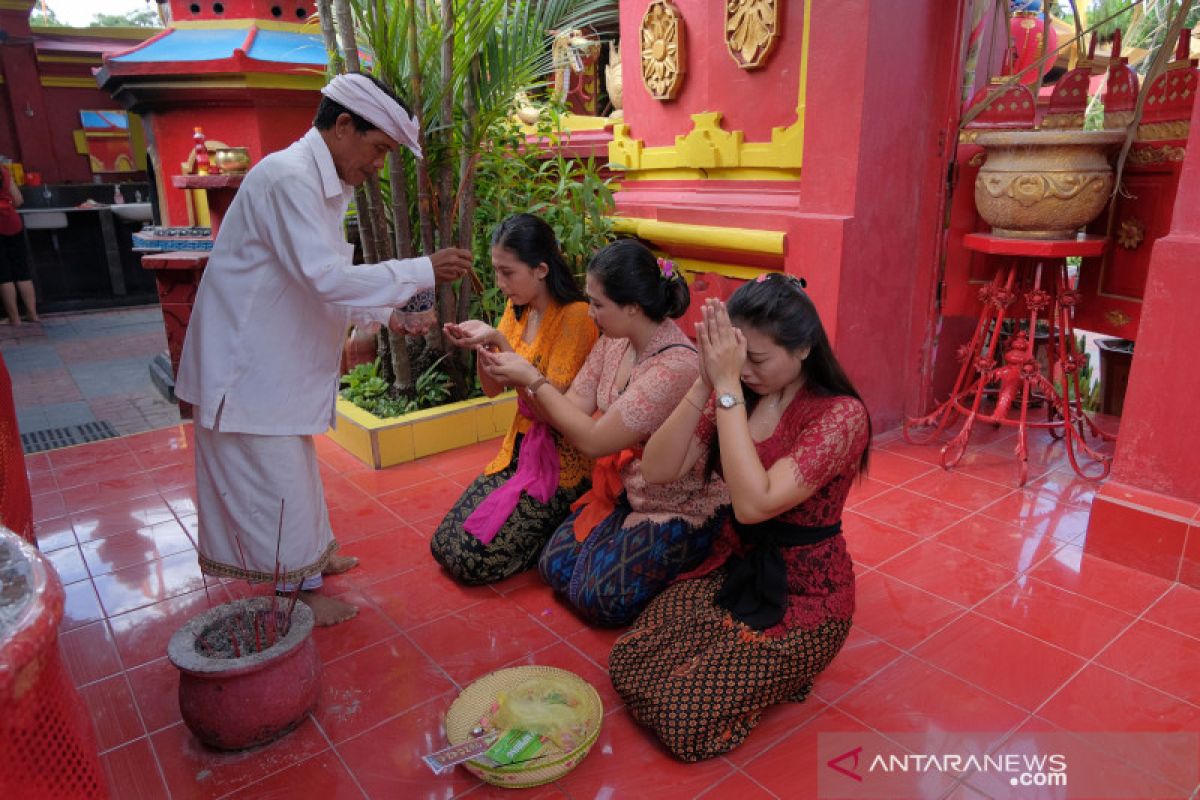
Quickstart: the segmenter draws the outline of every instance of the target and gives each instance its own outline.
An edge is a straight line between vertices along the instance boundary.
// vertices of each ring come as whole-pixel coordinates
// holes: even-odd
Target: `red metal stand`
[[[1112,456],[1096,451],[1085,439],[1112,441],[1115,437],[1101,430],[1082,408],[1078,374],[1085,357],[1077,351],[1072,312],[1079,299],[1079,292],[1069,284],[1064,258],[1071,256],[1099,256],[1108,244],[1105,238],[1093,236],[1075,240],[1043,240],[1015,239],[974,232],[964,237],[965,247],[979,252],[1010,257],[980,294],[983,307],[971,341],[958,351],[962,365],[950,397],[927,416],[909,419],[904,426],[904,438],[917,445],[931,442],[963,415],[966,419],[961,430],[941,450],[942,467],[950,469],[963,457],[975,422],[1018,427],[1017,453],[1021,486],[1028,477],[1027,429],[1045,428],[1066,439],[1069,463],[1081,477],[1098,480],[1108,475]],[[1034,354],[1039,319],[1048,323],[1051,369],[1059,384],[1046,375]],[[1007,317],[1016,321],[999,365],[996,361]],[[1041,401],[1047,411],[1046,421],[1030,421],[1028,412],[1032,401]],[[995,395],[995,406],[989,414],[980,411],[985,395]],[[1099,467],[1087,471],[1092,464],[1079,465],[1078,450]],[[1023,306],[1010,315],[1010,306],[1019,301]]]

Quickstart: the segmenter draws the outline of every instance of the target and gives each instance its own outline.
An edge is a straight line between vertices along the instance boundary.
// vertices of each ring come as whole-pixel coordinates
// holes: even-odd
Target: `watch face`
[[[725,408],[732,408],[736,403],[736,398],[731,394],[725,393],[727,394],[721,394],[717,399],[720,405]]]

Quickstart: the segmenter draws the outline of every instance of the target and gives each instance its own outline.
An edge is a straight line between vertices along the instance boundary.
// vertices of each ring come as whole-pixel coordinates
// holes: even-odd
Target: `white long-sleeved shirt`
[[[434,286],[432,263],[427,257],[352,265],[353,246],[345,241],[341,224],[354,191],[340,180],[326,143],[314,128],[285,150],[265,156],[247,175],[224,218],[200,284],[188,328],[175,389],[177,396],[197,406],[197,423],[212,429],[220,408],[220,431],[272,435],[301,435],[325,432],[333,423],[339,360],[343,341],[351,316],[385,323],[392,307],[405,303],[418,289]]]

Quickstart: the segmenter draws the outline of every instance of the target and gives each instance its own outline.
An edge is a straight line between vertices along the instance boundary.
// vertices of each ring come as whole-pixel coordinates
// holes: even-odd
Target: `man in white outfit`
[[[462,277],[471,266],[470,251],[446,248],[428,257],[355,265],[341,227],[353,190],[382,167],[388,152],[403,143],[420,158],[415,122],[391,92],[370,76],[354,73],[337,76],[325,87],[312,129],[287,149],[266,156],[247,174],[222,224],[200,285],[181,360],[175,394],[196,406],[195,436],[200,565],[209,574],[270,582],[281,565],[278,589],[301,588],[300,598],[312,608],[318,625],[331,625],[354,616],[357,607],[320,593],[321,577],[354,567],[358,560],[336,555],[312,437],[332,426],[341,346],[350,322],[388,324],[402,331],[393,310],[421,289]],[[282,537],[276,554],[282,512]]]

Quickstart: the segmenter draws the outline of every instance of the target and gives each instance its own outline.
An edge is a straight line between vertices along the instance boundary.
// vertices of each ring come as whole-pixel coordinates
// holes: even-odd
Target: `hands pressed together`
[[[741,372],[747,358],[747,345],[745,337],[739,329],[733,326],[724,303],[714,298],[708,298],[702,308],[702,321],[696,324],[696,339],[700,356],[701,379],[711,388],[721,392],[740,392]]]

